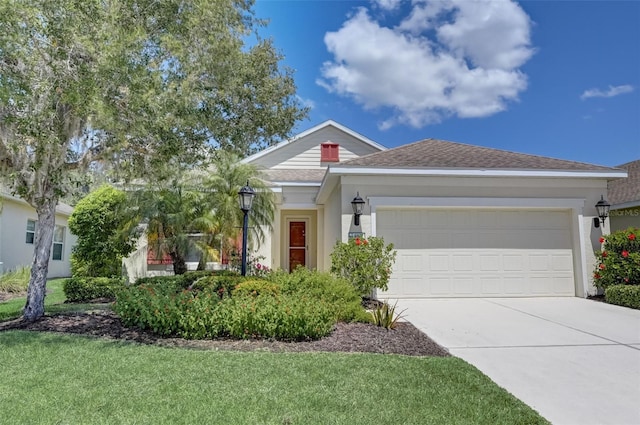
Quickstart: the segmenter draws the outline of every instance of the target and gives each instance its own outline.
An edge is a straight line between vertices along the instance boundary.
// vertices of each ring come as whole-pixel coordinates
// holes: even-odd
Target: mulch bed
[[[26,322],[20,319],[0,323],[0,331],[15,329],[34,331],[56,332],[85,335],[118,340],[124,340],[168,347],[180,347],[211,350],[257,351],[280,352],[361,352],[415,356],[449,356],[448,352],[408,322],[400,322],[395,329],[389,330],[369,324],[355,323],[338,323],[332,333],[328,336],[316,341],[288,342],[265,339],[238,340],[234,339],[188,340],[180,338],[164,338],[139,329],[125,327],[114,312],[105,309],[78,313],[66,313],[46,316],[36,322]]]

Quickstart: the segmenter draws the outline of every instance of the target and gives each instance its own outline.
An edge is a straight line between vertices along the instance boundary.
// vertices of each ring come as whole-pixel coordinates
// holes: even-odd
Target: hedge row
[[[63,281],[63,290],[68,301],[73,302],[85,302],[100,298],[104,298],[112,301],[115,300],[117,292],[125,288],[125,284],[124,279],[120,278],[90,277],[73,277]]]
[[[636,309],[640,309],[640,285],[613,285],[605,288],[605,301],[609,303],[619,305]]]

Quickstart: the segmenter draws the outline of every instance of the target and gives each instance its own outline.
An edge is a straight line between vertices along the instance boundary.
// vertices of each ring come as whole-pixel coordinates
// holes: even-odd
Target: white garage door
[[[377,235],[394,244],[397,251],[397,256],[388,290],[378,295],[383,298],[456,297],[575,296],[572,253],[570,211],[516,210],[505,210],[377,209]]]

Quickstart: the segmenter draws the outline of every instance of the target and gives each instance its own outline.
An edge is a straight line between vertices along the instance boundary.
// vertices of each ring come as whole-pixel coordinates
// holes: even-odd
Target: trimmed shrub
[[[337,242],[331,255],[331,272],[337,276],[347,279],[361,296],[369,296],[375,288],[386,290],[391,274],[391,269],[395,261],[396,253],[393,249],[393,243],[385,246],[383,238],[373,237],[366,239],[357,238],[351,239],[346,243]]]
[[[331,332],[335,323],[335,316],[328,304],[302,296],[292,295],[275,296],[264,294],[256,296],[239,296],[227,299],[221,302],[220,307],[225,313],[224,320],[227,330],[230,336],[243,339],[255,337],[274,338],[280,340],[296,340],[317,339],[327,335]]]
[[[609,303],[632,308],[636,309],[640,309],[640,285],[613,285],[605,288],[605,301]]]
[[[111,300],[115,300],[116,294],[125,287],[125,281],[121,278],[89,277],[74,277],[65,280],[63,284],[63,290],[68,301],[73,302],[83,302],[101,298],[105,298]]]
[[[69,218],[68,225],[71,232],[78,237],[72,250],[71,259],[72,276],[106,277],[117,276],[121,275],[121,265],[122,259],[134,250],[134,230],[138,222],[132,219],[127,209],[127,197],[125,193],[110,186],[103,185],[80,200]]]
[[[267,278],[279,286],[282,294],[296,294],[320,301],[332,306],[337,321],[348,322],[371,322],[371,317],[362,306],[360,296],[353,286],[346,280],[327,273],[319,272],[300,267],[290,274],[285,271],[272,272]]]
[[[229,297],[238,284],[248,279],[235,273],[233,274],[227,274],[204,277],[197,280],[189,288],[196,291],[205,291],[205,290],[217,293],[220,298]]]
[[[604,289],[612,285],[624,284],[633,285],[640,285],[640,229],[631,227],[627,229],[615,232],[600,239],[603,246],[602,250],[596,253],[598,261],[594,273],[594,285],[599,288]]]
[[[244,296],[251,295],[249,296],[268,295],[277,295],[280,291],[280,287],[276,284],[265,280],[259,279],[251,279],[238,283],[236,287],[232,290],[232,294],[234,297],[239,296]]]

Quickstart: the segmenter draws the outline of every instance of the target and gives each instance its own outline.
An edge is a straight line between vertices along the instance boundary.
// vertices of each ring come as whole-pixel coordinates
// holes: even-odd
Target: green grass
[[[391,355],[316,353],[246,353],[163,348],[77,336],[19,331],[0,332],[0,424],[11,424],[329,424],[541,424],[547,422],[531,409],[495,384],[476,369],[458,358],[421,358]]]
[[[94,309],[99,309],[108,308],[108,305],[100,304],[65,304],[66,298],[62,288],[64,279],[54,279],[47,282],[47,294],[45,298],[45,313],[52,313],[74,311],[82,311],[89,308]],[[23,308],[26,302],[26,297],[13,298],[7,301],[0,303],[0,321],[13,319],[21,316]]]

